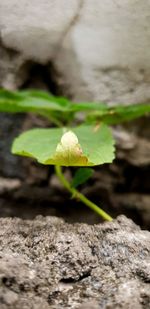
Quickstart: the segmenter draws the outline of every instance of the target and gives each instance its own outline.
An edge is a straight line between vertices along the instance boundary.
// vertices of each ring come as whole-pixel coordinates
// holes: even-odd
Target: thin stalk
[[[73,198],[76,198],[83,202],[83,203],[95,212],[105,220],[110,221],[111,221],[114,219],[110,216],[104,211],[94,203],[92,202],[76,189],[72,187],[65,177],[62,172],[62,169],[59,165],[55,166],[55,170],[56,174],[60,181],[67,190],[72,194]]]
[[[45,117],[54,124],[58,127],[62,127],[63,125],[63,123],[61,122],[55,117],[49,113],[45,114],[47,113],[41,112],[39,114]]]

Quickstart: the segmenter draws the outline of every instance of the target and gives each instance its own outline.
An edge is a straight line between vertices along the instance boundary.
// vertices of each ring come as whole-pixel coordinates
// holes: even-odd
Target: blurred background
[[[0,87],[12,90],[33,88],[47,91],[55,95],[64,96],[76,102],[84,101],[97,102],[105,102],[109,107],[118,103],[123,105],[150,102],[150,1],[131,0],[108,0],[104,1],[92,0],[42,0],[22,0],[0,1]],[[62,188],[53,173],[53,167],[41,166],[29,159],[15,157],[10,154],[10,148],[14,137],[24,130],[34,127],[45,127],[50,124],[41,117],[28,114],[11,115],[0,113],[0,216],[14,216],[33,219],[37,214],[63,216],[68,222],[80,222],[97,223],[101,220],[92,212],[69,198],[68,194]],[[114,217],[119,214],[124,214],[131,218],[143,228],[150,228],[150,120],[147,116],[138,120],[119,126],[113,127],[113,132],[116,139],[117,151],[117,157],[113,164],[96,167],[93,178],[85,185],[81,187],[82,192],[99,204]],[[67,170],[67,178],[71,177],[72,170]]]

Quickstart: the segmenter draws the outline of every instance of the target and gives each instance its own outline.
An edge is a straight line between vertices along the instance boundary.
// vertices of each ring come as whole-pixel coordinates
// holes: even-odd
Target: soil
[[[116,308],[129,309],[150,309],[150,233],[141,229],[132,221],[124,216],[119,216],[115,221],[92,225],[77,223],[73,224],[67,223],[62,219],[55,217],[45,217],[39,216],[32,220],[25,220],[17,218],[0,218],[0,309],[45,309],[49,308],[58,309],[64,308],[93,309],[112,309]]]

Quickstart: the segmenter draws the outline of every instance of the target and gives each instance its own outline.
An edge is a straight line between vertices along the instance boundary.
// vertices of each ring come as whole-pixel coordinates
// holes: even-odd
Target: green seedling
[[[114,139],[108,124],[115,124],[135,119],[141,116],[146,115],[150,112],[150,104],[138,104],[127,106],[117,106],[109,108],[105,104],[99,103],[74,103],[64,98],[59,98],[40,91],[30,91],[12,92],[2,89],[0,92],[0,112],[7,112],[17,113],[26,112],[32,112],[47,118],[58,128],[33,129],[23,133],[13,141],[12,153],[17,155],[29,157],[33,158],[41,164],[48,165],[54,165],[56,174],[63,185],[71,194],[72,197],[81,201],[104,219],[111,221],[112,217],[78,191],[77,187],[87,181],[93,174],[93,166],[99,165],[112,162],[115,156]],[[63,173],[62,166],[69,167],[80,167],[76,172],[73,178],[72,182],[68,182]],[[78,112],[83,114],[81,123],[77,126],[73,125],[78,122]]]
[[[81,179],[76,175],[71,184],[66,180],[62,172],[61,166],[75,166],[86,167],[93,166],[105,163],[110,163],[114,158],[114,142],[109,128],[104,124],[103,124],[97,129],[92,125],[83,125],[71,129],[63,128],[41,129],[32,129],[20,135],[13,143],[12,152],[14,154],[35,158],[39,163],[47,165],[55,165],[55,170],[58,177],[64,186],[71,194],[75,198],[82,201],[85,204],[100,215],[107,220],[111,220],[112,218],[96,205],[87,199],[87,198],[77,191],[76,187],[81,183]],[[80,177],[82,176],[82,184],[87,179],[88,173],[85,180],[85,173],[84,168],[80,169]],[[83,170],[84,176],[82,173]]]

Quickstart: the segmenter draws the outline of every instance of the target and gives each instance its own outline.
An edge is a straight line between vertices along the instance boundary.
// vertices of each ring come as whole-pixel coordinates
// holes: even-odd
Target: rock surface
[[[148,231],[143,231],[130,220],[123,216],[119,217],[111,223],[106,223],[92,226],[84,224],[67,224],[61,219],[54,217],[43,217],[39,216],[33,221],[27,221],[15,218],[0,219],[0,309],[18,309],[23,308],[42,309],[51,308],[55,309],[66,308],[112,309],[116,308],[129,309],[150,309],[150,235]]]
[[[150,99],[149,83],[150,59],[148,51],[150,44],[150,35],[148,18],[150,7],[149,1],[136,1],[124,0],[120,2],[112,0],[103,1],[95,0],[94,1],[86,0],[81,7],[79,16],[74,25],[70,29],[64,39],[60,48],[54,58],[54,65],[57,72],[58,81],[65,92],[75,100],[104,101],[110,104],[117,102],[127,104],[133,102],[143,102]]]
[[[2,45],[18,52],[18,60],[12,59],[16,64],[14,70],[18,74],[18,66],[22,64],[22,56],[25,61],[29,60],[47,64],[50,60],[57,72],[56,81],[63,93],[70,96],[75,100],[88,100],[105,101],[109,104],[113,102],[125,103],[134,102],[143,102],[150,99],[149,81],[150,63],[149,51],[150,47],[149,12],[150,10],[150,2],[137,0],[132,1],[128,0],[118,1],[111,0],[102,2],[98,0],[73,0],[68,2],[67,0],[58,1],[23,0],[19,2],[16,0],[8,0],[0,2],[0,30]],[[10,66],[14,66],[11,62]]]
[[[51,59],[55,52],[59,46],[62,39],[70,25],[73,21],[80,7],[80,0],[73,0],[69,2],[66,0],[58,1],[60,0],[50,0],[52,1],[45,0],[41,1],[33,0],[31,1],[27,0],[23,0],[20,4],[17,0],[13,0],[4,2],[0,4],[0,22],[1,34],[2,40],[7,47],[14,49],[21,52],[24,56],[26,58],[38,59],[41,62],[46,62]]]

